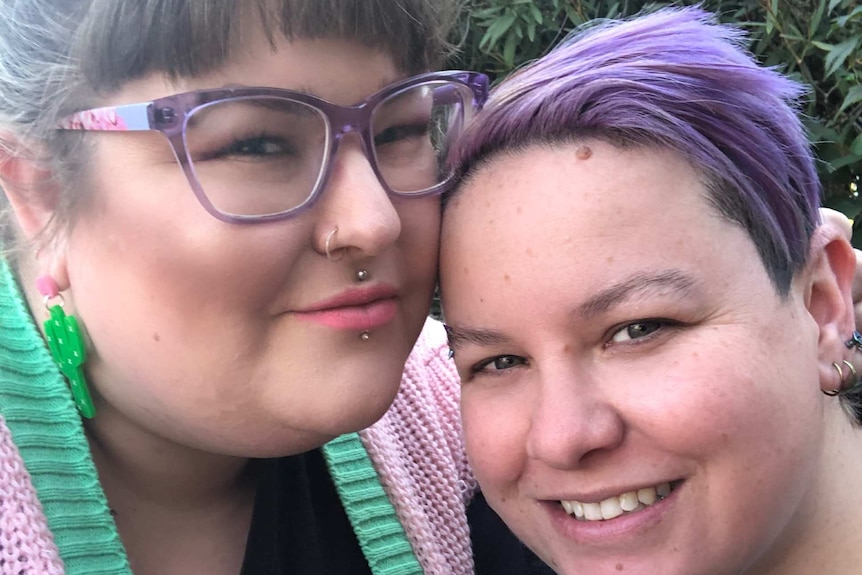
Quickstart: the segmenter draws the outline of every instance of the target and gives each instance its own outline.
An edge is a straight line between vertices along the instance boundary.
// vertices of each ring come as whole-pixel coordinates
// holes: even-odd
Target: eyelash
[[[622,345],[629,346],[637,346],[646,344],[663,335],[670,330],[681,326],[680,322],[675,321],[664,318],[646,318],[626,323],[615,327],[610,330],[603,347],[606,349],[610,347]],[[629,334],[629,340],[624,342],[617,342],[613,339],[619,334],[635,326],[642,326],[645,325],[656,325],[656,329],[640,337],[632,337]]]
[[[619,325],[610,330],[603,345],[604,349],[617,346],[637,346],[646,345],[674,329],[683,326],[680,322],[662,318],[645,318]],[[502,354],[482,360],[470,366],[469,371],[470,379],[477,375],[496,377],[501,376],[515,368],[529,366],[528,359],[514,354]],[[629,334],[629,340],[625,342],[615,342],[614,337],[618,334],[635,326],[655,325],[655,329],[640,337],[632,338]],[[507,367],[490,370],[485,370],[488,366],[504,359],[509,360],[513,359],[518,360],[516,364]]]
[[[523,357],[512,354],[504,354],[492,357],[483,360],[471,366],[469,371],[471,378],[476,375],[481,374],[489,376],[498,376],[512,369],[523,366],[528,364],[527,360]],[[485,368],[494,363],[504,358],[507,359],[516,359],[520,362],[507,368],[500,369],[486,370]]]

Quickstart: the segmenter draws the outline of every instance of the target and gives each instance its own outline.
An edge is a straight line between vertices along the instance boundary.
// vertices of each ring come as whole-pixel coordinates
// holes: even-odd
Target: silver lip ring
[[[331,254],[332,254],[330,247],[331,242],[333,238],[338,231],[338,226],[335,226],[328,234],[326,237],[324,246],[325,248],[325,253],[326,257],[330,262],[335,263],[341,260],[343,256],[343,252],[338,258],[333,258]]]

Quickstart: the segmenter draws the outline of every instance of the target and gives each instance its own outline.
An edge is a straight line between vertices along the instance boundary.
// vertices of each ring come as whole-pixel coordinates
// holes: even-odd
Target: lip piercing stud
[[[365,282],[370,276],[369,272],[364,269],[360,269],[355,272],[355,278],[357,282]]]
[[[370,338],[370,333],[367,331],[362,331],[364,332],[360,333],[359,338],[362,341],[368,341]]]

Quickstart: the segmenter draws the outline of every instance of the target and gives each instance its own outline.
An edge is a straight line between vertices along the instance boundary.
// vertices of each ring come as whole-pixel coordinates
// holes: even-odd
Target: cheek
[[[492,390],[473,388],[468,383],[462,390],[462,423],[468,457],[482,489],[490,500],[504,501],[506,492],[513,488],[523,472],[527,461],[526,444],[529,425],[529,414],[523,407],[525,403]]]

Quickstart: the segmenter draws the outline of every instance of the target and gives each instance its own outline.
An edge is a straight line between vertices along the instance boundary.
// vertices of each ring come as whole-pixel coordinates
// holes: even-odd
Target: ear
[[[851,358],[852,352],[844,344],[854,330],[854,312],[851,289],[856,269],[856,256],[841,228],[827,223],[818,227],[811,238],[808,263],[802,277],[805,282],[805,300],[807,309],[819,328],[819,357],[821,386],[830,390],[836,387],[836,374],[832,363]]]
[[[4,134],[0,134],[0,182],[20,228],[27,239],[33,239],[46,227],[54,212],[58,197],[58,189],[51,172],[40,163],[36,151],[21,144],[17,139],[8,137]]]

